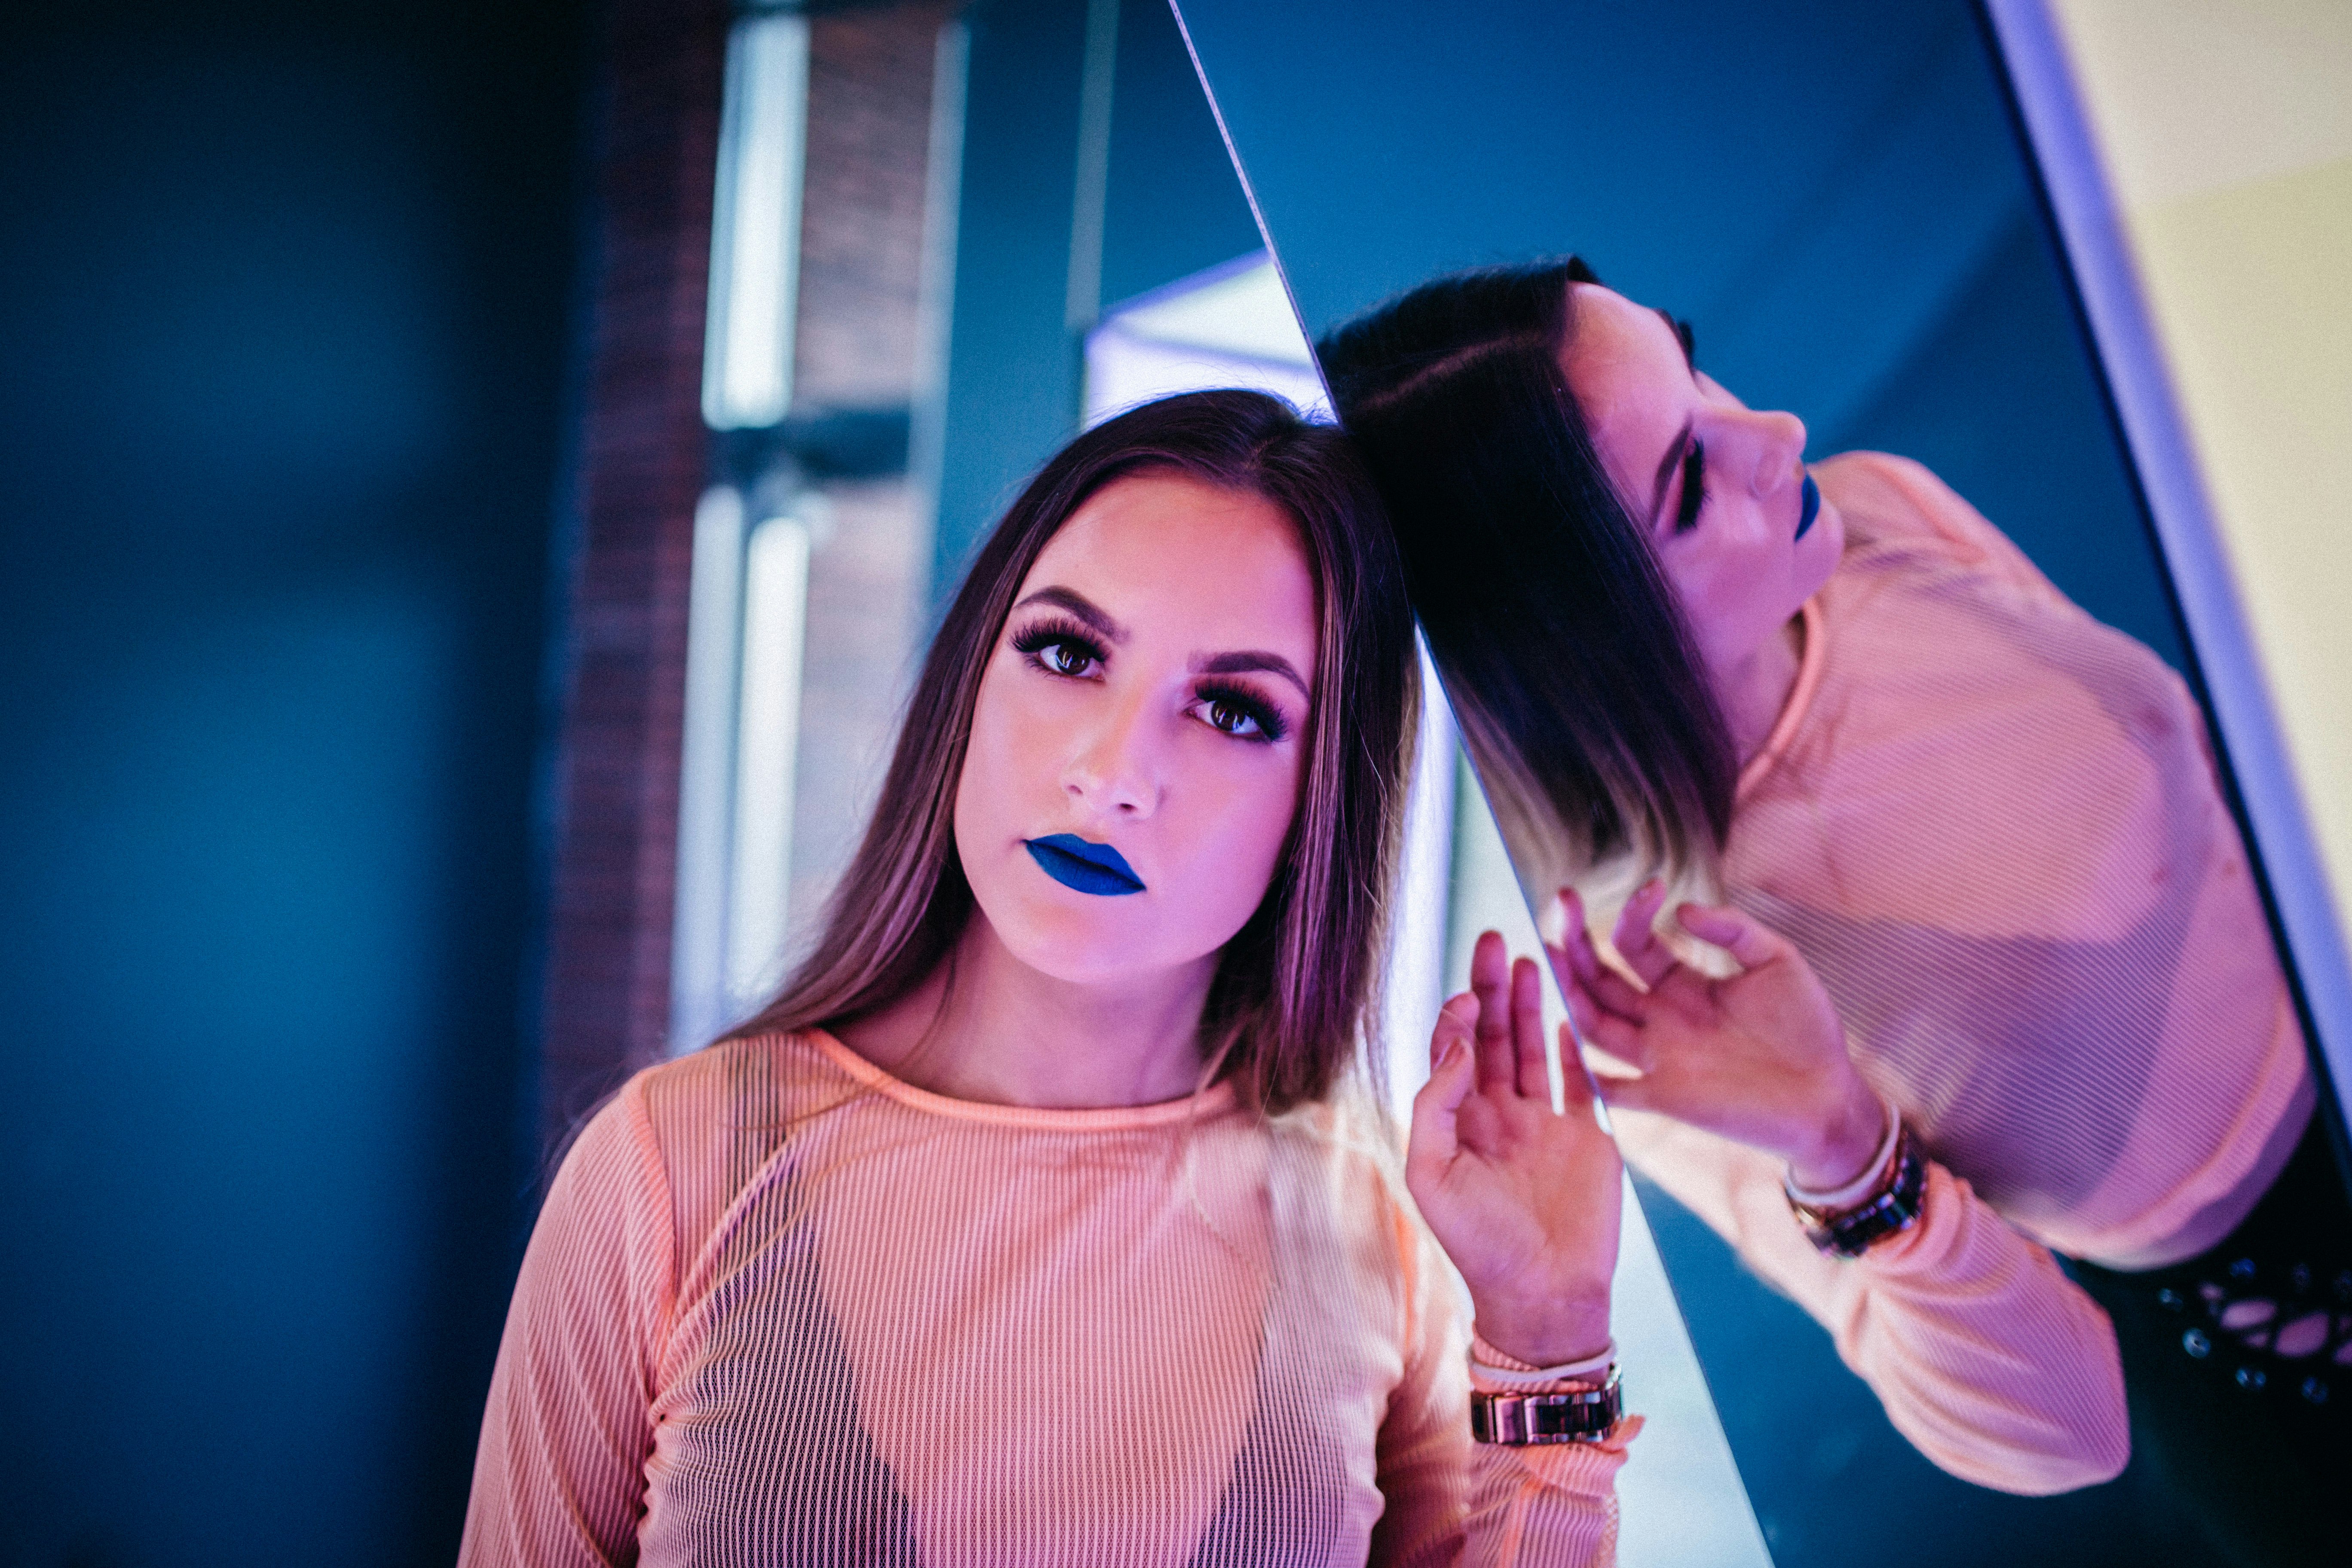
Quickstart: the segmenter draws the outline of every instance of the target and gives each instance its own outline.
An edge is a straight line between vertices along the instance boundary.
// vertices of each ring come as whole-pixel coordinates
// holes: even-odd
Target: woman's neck
[[[1200,1024],[1216,960],[1213,954],[1166,975],[1100,988],[1056,979],[1024,963],[1003,945],[983,913],[975,911],[950,958],[898,1001],[837,1027],[836,1034],[852,1050],[903,1080],[946,1097],[971,1101],[1045,1109],[1131,1107],[1179,1099],[1197,1089],[1201,1072]]]
[[[1790,700],[1801,668],[1803,647],[1802,616],[1793,616],[1741,665],[1725,673],[1717,688],[1738,761],[1742,767],[1764,749]]]

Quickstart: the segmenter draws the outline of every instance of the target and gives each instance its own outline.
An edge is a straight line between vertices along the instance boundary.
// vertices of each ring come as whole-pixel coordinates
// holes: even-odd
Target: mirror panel
[[[1898,7],[1835,3],[1767,8],[1695,0],[1667,5],[1468,5],[1438,15],[1395,4],[1308,3],[1271,9],[1222,0],[1179,0],[1187,37],[1310,338],[1445,271],[1578,251],[1630,300],[1667,309],[1696,324],[1699,366],[1758,409],[1793,408],[1809,426],[1808,456],[1873,447],[1920,459],[2005,533],[2066,597],[2202,688],[2125,445],[2012,121],[1990,37],[1965,0]],[[1645,1183],[1646,1208],[1767,1542],[1780,1563],[2206,1560],[2132,1476],[2047,1497],[2022,1498],[1959,1480],[1920,1457],[1805,1312],[1772,1290],[1694,1213]],[[2047,1147],[2098,1133],[2057,1095],[2017,1102]],[[1538,882],[1547,846],[1514,842],[1521,884]],[[2051,780],[2048,801],[2088,810],[2069,782]],[[2252,903],[2241,922],[2261,946],[2262,915]],[[2277,1123],[2290,1143],[2301,1110]]]

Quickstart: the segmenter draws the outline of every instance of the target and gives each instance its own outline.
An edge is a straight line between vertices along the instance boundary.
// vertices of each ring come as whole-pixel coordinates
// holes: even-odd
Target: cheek
[[[970,831],[983,831],[1022,791],[1032,759],[1025,754],[1024,736],[1034,743],[1034,728],[1021,723],[1018,695],[993,668],[984,678],[977,699],[955,801],[954,820],[960,839]]]
[[[1192,837],[1195,848],[1183,858],[1188,900],[1205,924],[1223,928],[1220,942],[1238,931],[1264,899],[1291,827],[1298,790],[1300,759],[1295,751],[1283,760],[1253,758],[1254,766],[1233,767],[1195,797],[1202,803]]]

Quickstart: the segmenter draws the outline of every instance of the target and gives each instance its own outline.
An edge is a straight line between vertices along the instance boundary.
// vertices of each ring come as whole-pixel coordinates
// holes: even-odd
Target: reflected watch
[[[1790,1204],[1809,1241],[1825,1255],[1847,1258],[1860,1258],[1877,1243],[1911,1227],[1922,1210],[1926,1181],[1925,1164],[1917,1153],[1910,1129],[1898,1119],[1895,1125],[1892,1152],[1864,1193],[1834,1206],[1809,1204],[1790,1190]]]

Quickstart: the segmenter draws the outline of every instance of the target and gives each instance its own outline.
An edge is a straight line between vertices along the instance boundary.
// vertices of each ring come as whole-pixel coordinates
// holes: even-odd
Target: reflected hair
[[[1681,611],[1640,527],[1609,480],[1560,363],[1577,328],[1573,283],[1599,280],[1580,258],[1455,273],[1427,283],[1326,335],[1317,349],[1337,407],[1379,486],[1398,540],[1412,605],[1507,842],[1540,863],[1518,868],[1529,889],[1605,882],[1622,889],[1654,870],[1685,886],[1712,887],[1729,825],[1738,763],[1730,734]]]
[[[1316,679],[1305,731],[1306,758],[1289,832],[1261,904],[1221,952],[1202,1021],[1205,1079],[1232,1079],[1244,1102],[1271,1114],[1329,1096],[1378,1026],[1379,984],[1419,702],[1418,666],[1402,568],[1375,490],[1347,437],[1336,427],[1309,424],[1279,399],[1252,391],[1187,393],[1142,405],[1086,432],[1042,467],[986,540],[945,616],[921,668],[869,826],[827,908],[817,942],[773,1000],[728,1037],[832,1026],[901,999],[950,956],[976,906],[956,850],[952,816],[981,684],[1021,585],[1042,550],[1078,509],[1107,484],[1135,474],[1171,473],[1264,498],[1282,509],[1296,528],[1315,580],[1318,615]]]

